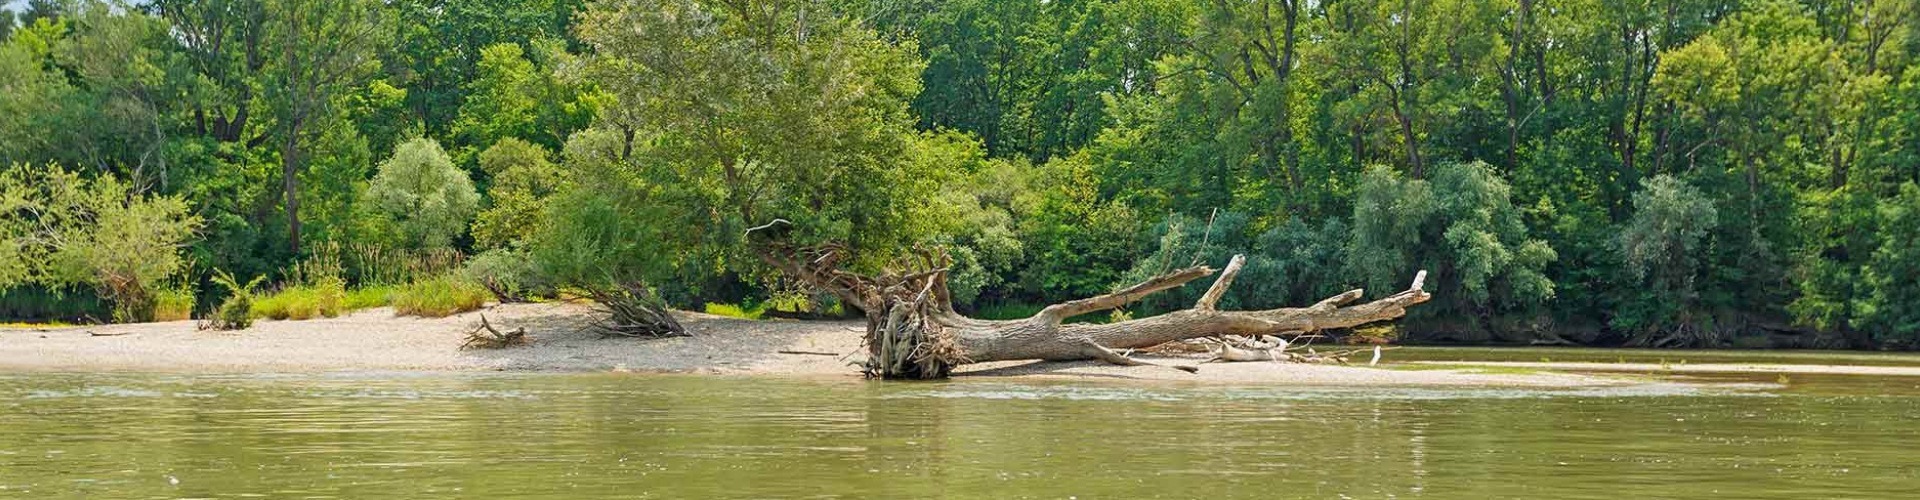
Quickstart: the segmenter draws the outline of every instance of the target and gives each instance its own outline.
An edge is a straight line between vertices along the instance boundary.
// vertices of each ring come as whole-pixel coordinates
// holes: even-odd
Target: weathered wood
[[[1244,264],[1245,257],[1237,255],[1193,308],[1150,317],[1107,324],[1065,324],[1064,320],[1079,315],[1122,307],[1158,292],[1178,288],[1215,272],[1204,265],[1172,271],[1112,293],[1051,305],[1026,319],[990,321],[968,318],[953,311],[946,285],[946,256],[924,251],[917,265],[930,271],[863,276],[836,267],[846,257],[839,247],[817,247],[798,250],[767,246],[761,257],[790,275],[831,292],[867,313],[868,374],[879,377],[927,378],[945,376],[953,366],[969,363],[1014,360],[1101,360],[1117,364],[1167,366],[1132,359],[1113,350],[1151,347],[1179,340],[1227,336],[1256,337],[1310,334],[1321,330],[1347,328],[1400,318],[1408,308],[1431,298],[1423,288],[1426,271],[1419,271],[1410,289],[1372,302],[1350,305],[1365,295],[1362,290],[1351,290],[1306,307],[1247,311],[1218,311],[1217,304]],[[1258,358],[1287,359],[1273,352],[1242,353],[1229,349],[1215,359],[1233,361]],[[1187,372],[1197,367],[1170,366]]]

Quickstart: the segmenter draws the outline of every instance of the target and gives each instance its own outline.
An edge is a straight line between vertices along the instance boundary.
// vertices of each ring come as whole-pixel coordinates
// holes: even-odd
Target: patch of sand
[[[0,371],[163,371],[220,372],[407,371],[654,371],[856,378],[863,324],[856,322],[752,321],[682,312],[680,316],[695,336],[663,339],[604,338],[588,327],[592,316],[586,305],[557,303],[499,305],[477,312],[436,319],[397,317],[387,308],[363,310],[337,318],[302,321],[259,321],[252,329],[236,332],[197,331],[193,322],[180,322],[52,328],[0,328]],[[957,378],[1119,379],[1220,384],[1483,386],[1563,387],[1618,384],[1622,381],[1604,377],[1553,373],[1519,374],[1468,373],[1454,370],[1403,371],[1373,368],[1255,362],[1204,364],[1198,374],[1151,366],[1122,367],[1093,362],[1027,362],[969,364],[956,371]],[[459,348],[483,312],[497,328],[527,327],[532,339],[530,345],[493,350]],[[1199,360],[1158,358],[1162,361],[1192,363]]]

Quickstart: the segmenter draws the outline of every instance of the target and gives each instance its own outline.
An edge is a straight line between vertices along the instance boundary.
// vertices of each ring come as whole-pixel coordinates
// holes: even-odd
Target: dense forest
[[[1249,257],[1223,307],[1303,305],[1352,287],[1398,291],[1415,269],[1430,269],[1433,302],[1414,310],[1397,332],[1406,341],[1662,346],[1920,348],[1920,70],[1920,4],[1912,0],[1050,0],[144,0],[31,0],[0,19],[0,319],[140,321],[215,316],[298,292],[356,302],[356,291],[398,286],[437,297],[480,285],[501,301],[579,295],[630,313],[629,304],[819,311],[841,309],[754,249],[830,244],[846,250],[848,268],[879,269],[933,247],[949,254],[954,305],[980,317],[1029,313],[1041,304],[1102,293],[1175,268]],[[1189,305],[1202,290],[1179,290],[1135,306],[1147,313]]]

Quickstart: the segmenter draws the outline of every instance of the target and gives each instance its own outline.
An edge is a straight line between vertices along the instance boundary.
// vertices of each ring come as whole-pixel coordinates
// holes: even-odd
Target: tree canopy
[[[637,286],[678,307],[793,297],[797,283],[755,247],[838,245],[856,268],[879,271],[924,248],[947,250],[957,308],[988,315],[1100,292],[1167,269],[1253,257],[1225,303],[1252,308],[1296,304],[1357,286],[1394,289],[1414,269],[1432,270],[1434,301],[1399,326],[1409,339],[1700,346],[1755,342],[1797,346],[1918,347],[1912,284],[1915,187],[1920,179],[1920,8],[1910,1],[1738,0],[1175,1],[443,0],[76,0],[38,3],[0,18],[0,166],[12,208],[52,199],[29,178],[117,196],[82,213],[136,212],[149,234],[119,236],[156,247],[136,273],[142,283],[182,282],[210,295],[214,271],[288,281],[298,265],[340,247],[491,252],[474,266],[565,283]],[[100,280],[50,279],[48,222],[10,208],[0,259],[37,264],[0,267],[0,287],[28,294]],[[1172,309],[1193,298],[1173,291],[1136,308]],[[138,302],[121,292],[98,289],[111,302]]]

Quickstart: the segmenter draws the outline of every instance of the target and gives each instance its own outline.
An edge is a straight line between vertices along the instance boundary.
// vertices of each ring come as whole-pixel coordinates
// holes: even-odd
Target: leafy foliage
[[[16,24],[0,21],[0,176],[29,187],[0,195],[7,230],[0,269],[0,314],[73,319],[106,316],[101,297],[124,319],[143,319],[193,267],[272,277],[274,290],[313,284],[309,267],[337,249],[351,302],[385,302],[378,290],[456,272],[465,253],[482,254],[463,271],[480,279],[531,276],[526,294],[557,284],[597,291],[638,322],[662,309],[805,295],[763,262],[765,243],[845,245],[858,271],[876,271],[916,248],[946,247],[959,308],[999,316],[1111,289],[1171,265],[1252,257],[1227,302],[1238,307],[1298,306],[1348,288],[1398,289],[1415,269],[1432,269],[1437,303],[1416,310],[1403,330],[1423,339],[1713,345],[1787,339],[1799,346],[1910,347],[1914,301],[1904,293],[1905,184],[1920,182],[1920,7],[1909,1],[1841,2],[1802,0],[1188,2],[1164,0],[861,2],[666,0],[218,0],[35,1]],[[75,186],[112,183],[122,196],[120,220],[32,218],[17,210]],[[111,241],[43,237],[97,224],[120,228]],[[106,198],[76,195],[63,213],[91,214]],[[1199,290],[1179,290],[1141,308],[1180,306]],[[65,184],[38,182],[50,164],[65,165]],[[792,223],[746,238],[745,231],[778,218]]]
[[[479,165],[493,181],[487,193],[492,205],[478,213],[472,229],[476,245],[485,248],[522,247],[537,225],[546,199],[564,187],[565,173],[547,158],[548,152],[531,143],[515,138],[507,138],[496,143],[480,154]]]
[[[1660,330],[1670,328],[1693,330],[1702,327],[1701,322],[1711,319],[1700,289],[1706,270],[1702,256],[1710,242],[1708,238],[1718,223],[1718,211],[1700,191],[1672,177],[1660,176],[1645,180],[1643,190],[1634,196],[1635,214],[1620,231],[1618,238],[1619,252],[1627,273],[1621,284],[1652,291],[1624,304],[1614,321],[1619,326],[1630,331]]]
[[[1530,237],[1518,209],[1510,200],[1510,187],[1484,163],[1443,164],[1435,168],[1433,180],[1403,179],[1385,168],[1371,168],[1358,190],[1348,255],[1352,275],[1363,277],[1371,290],[1391,290],[1404,287],[1409,277],[1408,269],[1427,268],[1433,272],[1429,282],[1436,296],[1435,306],[1413,314],[1418,318],[1464,325],[1439,328],[1486,329],[1486,325],[1473,323],[1496,314],[1523,316],[1554,296],[1554,285],[1542,270],[1558,256],[1547,243]]]
[[[476,283],[458,276],[448,275],[419,281],[399,287],[393,291],[390,299],[396,314],[435,318],[476,310],[482,307],[492,296],[488,290]]]
[[[1871,328],[1878,339],[1891,345],[1911,348],[1920,343],[1920,310],[1913,306],[1920,298],[1920,283],[1913,278],[1920,275],[1920,187],[1908,182],[1901,186],[1899,195],[1882,202],[1879,211],[1885,231],[1864,272],[1867,292],[1860,307],[1862,322]]]
[[[215,311],[212,317],[208,320],[207,327],[218,330],[245,330],[253,324],[253,299],[266,276],[258,276],[243,285],[230,274],[224,271],[216,270],[212,281],[226,289],[228,295]]]
[[[455,167],[436,141],[429,139],[416,139],[400,144],[391,158],[381,164],[366,193],[367,203],[392,223],[404,245],[410,248],[443,248],[451,245],[455,238],[463,234],[478,205],[479,197],[466,173]]]
[[[154,318],[156,302],[165,283],[185,268],[181,251],[201,222],[189,213],[184,199],[134,195],[130,186],[111,177],[88,179],[55,165],[40,166],[18,166],[0,173],[0,256],[10,263],[0,274],[0,289],[32,283],[53,288],[79,286],[90,287],[114,304],[114,319],[121,321],[146,321]]]

